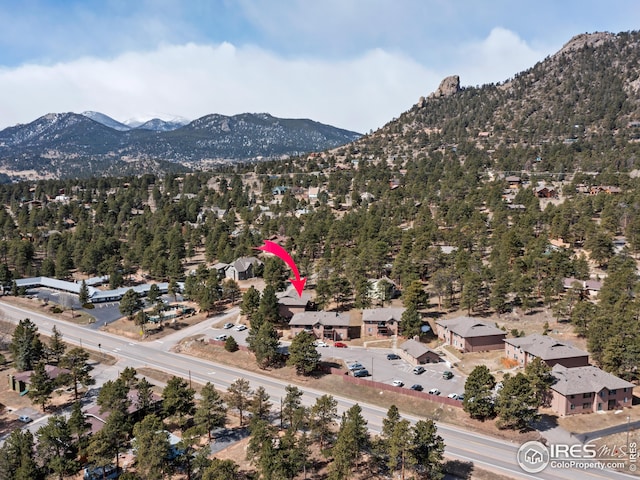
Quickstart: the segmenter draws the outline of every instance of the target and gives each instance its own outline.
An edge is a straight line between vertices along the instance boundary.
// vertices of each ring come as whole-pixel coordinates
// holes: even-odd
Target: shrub
[[[234,352],[238,350],[239,349],[238,345],[233,336],[229,336],[226,340],[224,346],[225,350],[229,352]]]

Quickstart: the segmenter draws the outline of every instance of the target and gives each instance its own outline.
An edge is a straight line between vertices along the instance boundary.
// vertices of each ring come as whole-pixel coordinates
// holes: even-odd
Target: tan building
[[[389,307],[385,308],[365,309],[362,312],[363,328],[363,336],[389,336],[398,334],[400,320],[406,308],[402,307]]]
[[[438,337],[446,343],[463,352],[475,352],[493,350],[500,350],[504,349],[504,340],[506,336],[505,332],[493,325],[470,317],[463,316],[448,320],[440,320],[436,322]]]
[[[559,341],[549,336],[537,334],[533,334],[524,337],[504,339],[505,358],[517,361],[524,367],[535,358],[539,358],[545,362],[549,367],[559,364],[569,368],[589,365],[588,356],[588,352],[579,349],[567,343]]]
[[[350,321],[350,316],[344,313],[319,311],[321,312],[303,312],[294,314],[289,323],[291,330],[291,335],[294,336],[303,331],[307,331],[313,334],[316,338],[325,340],[326,339],[335,341],[340,340],[347,340],[351,338]]]
[[[568,368],[556,363],[552,370],[552,374],[558,380],[551,387],[552,395],[551,408],[557,413],[562,416],[584,413],[591,413],[599,411],[613,410],[632,406],[633,392],[633,384],[608,373],[594,366],[588,366]]]
[[[410,339],[399,346],[400,351],[399,353],[401,357],[413,365],[417,365],[429,363],[437,363],[441,361],[440,356],[434,351],[430,349],[416,340]]]
[[[311,294],[303,291],[302,296],[299,295],[293,286],[291,286],[284,292],[280,292],[275,295],[278,297],[278,303],[279,315],[286,320],[290,320],[294,314],[303,312],[312,306]]]

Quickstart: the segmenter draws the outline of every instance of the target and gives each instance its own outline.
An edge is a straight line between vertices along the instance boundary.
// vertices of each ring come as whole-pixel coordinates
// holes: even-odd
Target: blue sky
[[[182,116],[191,119],[210,113],[267,112],[287,118],[308,118],[364,133],[381,126],[433,91],[444,76],[458,73],[464,86],[505,80],[557,51],[570,37],[583,32],[632,30],[640,28],[640,3],[634,0],[588,1],[359,0],[32,0],[14,1],[0,0],[0,128],[30,121],[48,112],[96,110],[118,119]]]

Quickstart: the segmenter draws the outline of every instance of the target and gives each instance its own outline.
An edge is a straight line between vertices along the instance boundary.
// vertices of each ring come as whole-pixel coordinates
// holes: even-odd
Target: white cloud
[[[226,42],[217,46],[189,44],[179,46],[167,45],[150,52],[127,53],[109,60],[86,58],[50,66],[28,65],[0,71],[0,109],[3,113],[0,128],[16,123],[26,123],[48,112],[96,110],[120,120],[153,114],[178,115],[193,119],[209,113],[234,114],[245,112],[268,112],[276,116],[294,118],[308,118],[344,128],[362,131],[379,127],[417,101],[418,97],[431,91],[438,80],[437,76],[407,57],[375,49],[351,60],[331,62],[300,58],[285,59],[255,47],[237,48]]]
[[[487,38],[479,42],[472,43],[461,46],[457,55],[456,63],[460,66],[459,72],[462,85],[479,85],[507,80],[515,74],[531,67],[536,63],[559,48],[548,45],[533,48],[512,31],[499,27],[493,28]]]
[[[345,60],[320,60],[313,58],[286,58],[253,46],[237,47],[229,43],[214,45],[191,44],[162,46],[153,51],[125,53],[109,60],[88,57],[48,66],[30,65],[0,70],[0,129],[16,123],[27,123],[48,112],[96,110],[122,121],[134,117],[181,116],[193,119],[211,113],[230,115],[246,112],[266,112],[285,118],[308,118],[339,127],[363,132],[380,127],[412,106],[420,97],[433,91],[444,76],[458,73],[464,86],[506,79],[543,58],[546,53],[534,50],[512,32],[497,27],[483,40],[460,48],[457,55],[450,59],[447,66],[438,71],[425,67],[403,54],[377,48]]]

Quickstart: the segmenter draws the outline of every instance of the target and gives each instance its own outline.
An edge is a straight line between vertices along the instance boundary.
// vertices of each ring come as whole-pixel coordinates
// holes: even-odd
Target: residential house
[[[556,198],[557,196],[557,192],[554,187],[546,186],[537,186],[534,191],[534,195],[538,198]]]
[[[311,294],[303,290],[302,295],[298,295],[298,293],[294,287],[291,284],[286,291],[277,293],[279,315],[284,319],[289,320],[297,313],[305,312],[313,307],[313,303],[311,300]]]
[[[147,412],[141,410],[139,403],[138,389],[132,389],[127,393],[128,403],[128,413],[131,421],[134,422],[141,420],[146,414],[156,412],[161,409],[162,403],[162,397],[154,392],[151,393],[151,401]],[[91,426],[91,433],[95,434],[103,428],[110,414],[109,411],[100,412],[101,408],[99,405],[94,405],[84,410],[87,420]]]
[[[320,311],[316,312],[306,311],[294,314],[289,323],[293,337],[302,331],[306,331],[313,334],[316,338],[323,339],[327,339],[335,341],[340,340],[347,340],[356,335],[360,327],[350,328],[350,316],[345,313]]]
[[[233,262],[225,272],[226,277],[235,280],[246,280],[255,277],[255,269],[264,263],[256,257],[240,257]]]
[[[536,334],[532,334],[524,337],[504,339],[504,342],[506,358],[518,361],[520,365],[524,367],[536,358],[540,358],[550,367],[559,364],[568,368],[585,366],[589,365],[588,356],[588,352],[579,349],[568,343],[559,341],[547,335]]]
[[[469,317],[462,316],[453,319],[436,321],[438,337],[445,342],[445,344],[451,345],[463,352],[474,352],[492,350],[500,350],[504,348],[504,340],[506,336],[505,332],[494,325]]]
[[[437,363],[441,361],[441,356],[423,344],[413,339],[410,339],[401,344],[399,348],[400,352],[399,353],[401,357],[414,366],[429,363]]]
[[[624,407],[631,407],[633,396],[633,384],[617,377],[591,365],[571,368],[556,364],[552,369],[552,375],[556,378],[556,382],[551,386],[552,395],[551,408],[558,414],[562,416],[577,414],[620,409]]]
[[[515,189],[519,188],[522,182],[520,177],[516,176],[507,176],[505,179],[508,184],[509,184],[509,188]]]
[[[387,277],[385,276],[378,279],[369,279],[369,296],[374,300],[382,303],[398,297],[401,293],[396,283]]]
[[[316,200],[318,199],[319,191],[320,190],[319,187],[309,187],[308,192],[308,199],[311,200]]]
[[[33,369],[28,371],[20,372],[9,375],[9,386],[11,390],[22,394],[27,392],[29,388],[31,376],[35,373]],[[60,375],[69,373],[71,370],[47,364],[45,367],[45,371],[48,377],[52,380],[57,379]]]
[[[362,313],[363,327],[363,336],[384,336],[397,335],[399,332],[399,325],[402,315],[406,309],[402,307],[389,307],[385,308],[363,309]]]
[[[602,287],[602,282],[595,280],[579,280],[573,277],[563,278],[563,288],[566,290],[577,288],[581,289],[585,293],[592,297],[596,297],[600,291]]]

